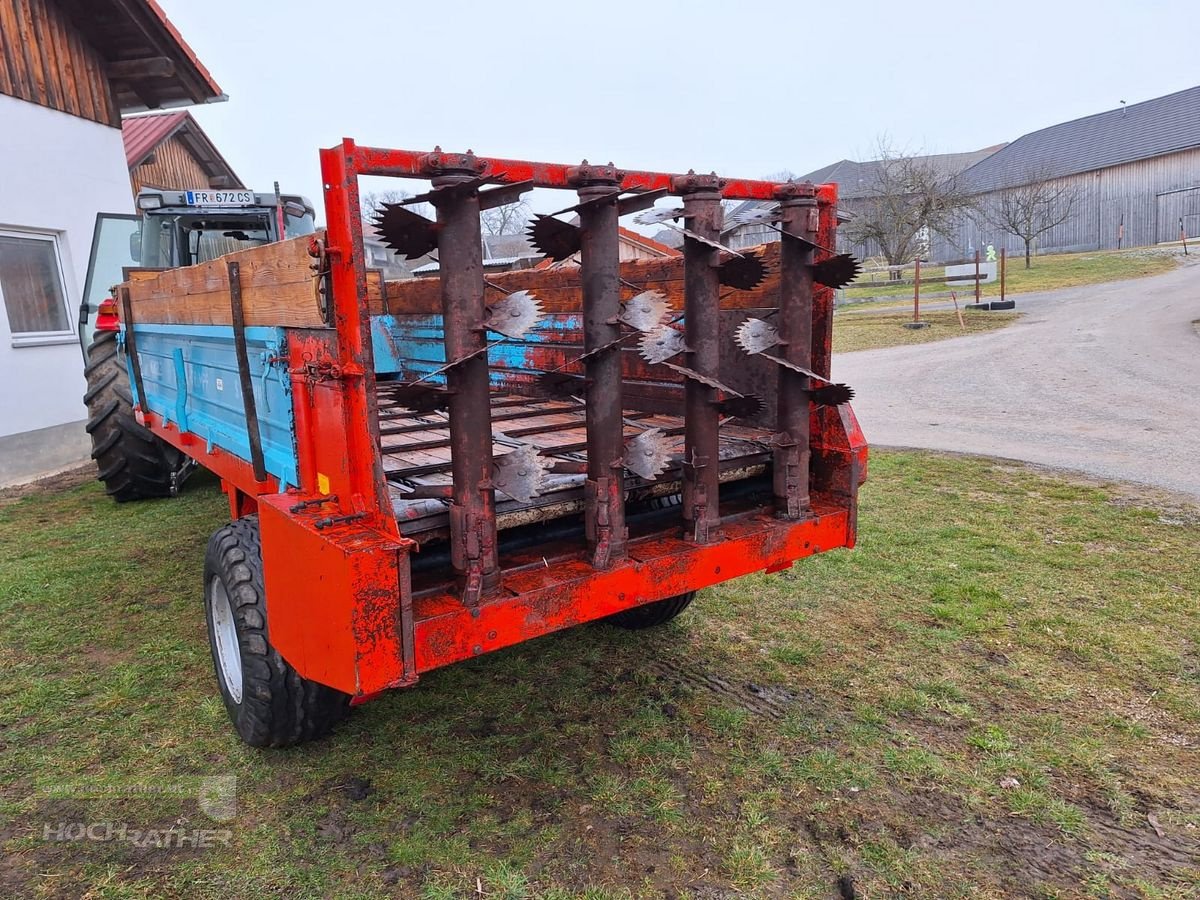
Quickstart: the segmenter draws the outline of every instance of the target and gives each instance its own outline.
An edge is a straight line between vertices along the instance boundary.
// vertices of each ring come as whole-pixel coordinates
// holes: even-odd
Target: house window
[[[65,336],[74,337],[67,308],[62,268],[55,235],[0,231],[0,299],[3,303],[14,345],[52,342]]]

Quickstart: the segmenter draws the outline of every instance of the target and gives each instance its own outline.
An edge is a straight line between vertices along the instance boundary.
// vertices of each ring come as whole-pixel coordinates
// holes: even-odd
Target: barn
[[[1048,182],[1073,198],[1068,217],[1037,240],[1037,252],[1063,252],[1150,246],[1180,240],[1181,227],[1188,238],[1200,236],[1200,90],[1197,86],[1161,97],[1084,117],[1023,135],[963,172],[969,190],[977,196],[981,214],[962,218],[957,232],[935,243],[934,258],[944,259],[962,256],[967,249],[991,243],[1015,253],[1024,251],[1022,239],[1002,233],[993,223],[1004,194],[1036,181]]]

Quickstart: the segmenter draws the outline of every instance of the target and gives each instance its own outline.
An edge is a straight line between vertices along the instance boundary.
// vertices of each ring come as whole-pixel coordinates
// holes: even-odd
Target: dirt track
[[[1151,484],[1200,499],[1200,335],[1193,323],[1200,318],[1200,262],[1199,258],[1165,275],[1017,297],[1017,309],[1026,314],[1013,326],[991,333],[936,343],[835,355],[832,375],[856,388],[854,407],[869,442],[879,445],[959,451],[1013,458],[1114,479]]]

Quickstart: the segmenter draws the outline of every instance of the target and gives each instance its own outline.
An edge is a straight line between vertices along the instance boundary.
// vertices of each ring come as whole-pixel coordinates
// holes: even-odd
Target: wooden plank
[[[49,39],[53,46],[53,54],[57,62],[62,89],[62,110],[72,115],[82,116],[82,107],[79,99],[74,60],[67,37],[70,27],[58,6],[48,8],[49,24]]]
[[[44,72],[36,52],[36,36],[33,29],[32,14],[28,0],[15,0],[15,9],[24,59],[30,76],[30,84],[35,102],[43,106],[49,105]]]
[[[227,268],[228,261],[238,261],[241,268],[242,299],[247,326],[325,327],[320,311],[316,280],[307,251],[310,236],[302,236],[290,240],[232,253],[209,262],[134,278],[128,282],[137,323],[232,325]]]
[[[0,0],[0,64],[0,93],[17,97],[15,63],[13,57],[12,34],[5,22],[6,16],[6,10],[9,0]]]
[[[65,34],[72,61],[75,97],[79,107],[79,115],[94,121],[98,121],[96,108],[89,83],[90,75],[87,66],[86,46],[76,29],[68,27]]]
[[[65,99],[63,95],[61,77],[56,59],[53,53],[51,36],[48,27],[45,0],[30,0],[29,11],[39,59],[44,75],[47,103],[51,107],[61,111],[65,110]]]
[[[488,276],[489,281],[509,291],[530,290],[536,294],[546,312],[578,312],[582,308],[581,271],[577,266],[520,270]],[[683,257],[631,260],[621,263],[621,276],[628,284],[621,286],[626,299],[641,290],[654,289],[664,293],[673,309],[681,311],[683,307]],[[426,315],[441,313],[439,278],[418,278],[409,280],[386,282],[388,311],[395,315],[418,314]],[[763,246],[763,261],[769,271],[759,288],[748,291],[722,290],[721,308],[738,309],[776,306],[779,285],[778,270],[779,246],[777,242]]]
[[[27,48],[22,46],[18,10],[20,0],[0,0],[0,31],[4,36],[6,56],[10,66],[10,75],[13,85],[13,96],[32,102],[37,102],[33,86],[32,75],[29,69]]]

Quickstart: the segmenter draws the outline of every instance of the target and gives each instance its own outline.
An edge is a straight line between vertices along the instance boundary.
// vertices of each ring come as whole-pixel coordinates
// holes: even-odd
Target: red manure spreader
[[[829,382],[834,289],[855,277],[856,261],[834,252],[837,187],[487,158],[473,154],[379,149],[345,142],[321,153],[327,229],[169,271],[132,270],[114,293],[136,422],[222,479],[232,519],[210,539],[202,578],[209,632],[220,690],[239,736],[255,746],[288,746],[321,736],[358,703],[411,684],[429,670],[592,620],[638,629],[666,622],[687,607],[697,590],[750,572],[783,570],[805,556],[855,544],[857,491],[866,474],[867,448],[849,404],[851,389]],[[529,231],[543,264],[489,276],[483,264],[480,215],[535,188],[561,191],[564,210],[534,217]],[[417,198],[381,207],[375,224],[385,243],[408,258],[436,257],[436,276],[385,282],[364,260],[359,176],[421,180]],[[684,242],[679,256],[621,261],[620,217],[678,230]],[[749,217],[779,240],[738,251],[721,244],[723,200],[754,200]],[[436,221],[412,210],[418,201],[436,210]]]

